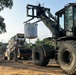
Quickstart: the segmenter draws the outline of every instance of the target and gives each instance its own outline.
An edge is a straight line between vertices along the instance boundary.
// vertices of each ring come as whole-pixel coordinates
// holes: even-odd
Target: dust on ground
[[[1,60],[0,63],[0,75],[68,75],[64,73],[63,72],[60,68],[56,63],[53,64],[52,62],[51,64],[49,63],[46,67],[38,66],[33,64],[32,60],[18,60],[18,62],[5,60]]]

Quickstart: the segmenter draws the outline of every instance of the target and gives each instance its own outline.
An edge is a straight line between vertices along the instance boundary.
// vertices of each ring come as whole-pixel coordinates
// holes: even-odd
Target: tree
[[[39,38],[36,40],[35,45],[45,44],[50,45],[56,46],[56,41],[50,37],[46,38],[42,40],[39,40]]]
[[[0,11],[1,11],[5,8],[10,8],[11,9],[13,5],[13,0],[0,0]],[[4,22],[4,19],[1,15],[0,17],[0,34],[4,32],[6,32],[6,26]]]
[[[40,42],[39,37],[35,42],[36,45],[40,44]]]
[[[2,46],[2,42],[0,42],[0,48]]]
[[[52,37],[48,37],[42,40],[46,43],[45,44],[56,46],[56,40],[51,38]]]

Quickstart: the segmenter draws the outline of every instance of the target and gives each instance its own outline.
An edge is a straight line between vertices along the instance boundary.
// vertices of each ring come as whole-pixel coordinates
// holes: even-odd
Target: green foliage
[[[52,39],[49,37],[50,38],[46,38],[42,40],[41,40],[38,38],[35,42],[35,44],[29,43],[31,44],[27,43],[26,42],[25,48],[31,48],[31,49],[37,45],[39,45],[43,44],[56,46],[56,40]]]
[[[56,40],[51,38],[52,37],[49,37],[42,40],[46,43],[45,44],[56,46]]]
[[[8,43],[4,43],[0,42],[0,50],[3,52],[5,52],[7,47]]]
[[[0,47],[5,46],[5,48],[8,44],[9,43],[4,43],[0,42]]]
[[[11,9],[13,5],[13,0],[0,0],[0,11],[4,9],[6,6],[6,8],[10,8]],[[4,32],[6,32],[6,26],[4,22],[4,18],[0,16],[0,34]]]
[[[0,0],[0,11],[4,9],[6,6],[6,8],[10,8],[11,9],[13,5],[13,0]]]
[[[38,38],[35,43],[37,45],[38,45],[42,42],[38,39],[40,38]]]
[[[3,19],[0,15],[0,35],[2,32],[6,32],[6,27],[4,21],[4,17]]]
[[[56,46],[56,41],[55,40],[50,38],[46,38],[40,41],[39,38],[38,38],[35,43],[35,45],[45,44],[50,45]]]
[[[0,48],[2,46],[2,42],[0,42]]]

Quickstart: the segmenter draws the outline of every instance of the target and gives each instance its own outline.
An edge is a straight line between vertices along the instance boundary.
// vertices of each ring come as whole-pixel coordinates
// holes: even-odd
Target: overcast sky
[[[76,0],[13,0],[14,4],[11,10],[9,9],[4,9],[4,10],[0,12],[0,15],[5,18],[6,27],[7,33],[1,34],[0,35],[0,42],[4,41],[2,42],[8,42],[9,39],[17,33],[24,33],[24,26],[23,22],[28,19],[26,15],[26,5],[28,4],[37,5],[37,1],[39,1],[42,5],[44,2],[44,6],[51,9],[51,13],[54,15],[56,11],[57,11],[64,7],[64,5],[68,4],[66,3],[71,3],[76,2]],[[51,35],[51,33],[47,27],[41,22],[39,23],[38,24],[38,38],[42,39],[48,37],[52,36]],[[33,42],[37,39],[33,40],[30,41]]]

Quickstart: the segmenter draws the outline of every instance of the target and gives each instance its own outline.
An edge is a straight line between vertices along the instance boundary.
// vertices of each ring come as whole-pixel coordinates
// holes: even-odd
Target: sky
[[[24,33],[24,26],[23,22],[29,19],[26,15],[26,5],[28,4],[37,5],[39,1],[40,4],[43,4],[44,2],[44,6],[48,8],[50,8],[52,14],[54,15],[55,13],[56,12],[64,7],[66,4],[76,2],[76,0],[13,0],[13,4],[14,2],[12,9],[10,10],[9,8],[5,8],[4,10],[0,12],[0,15],[5,18],[5,21],[4,21],[6,24],[6,28],[7,32],[6,33],[0,34],[0,42],[8,42],[10,38],[18,33]],[[39,23],[38,24],[38,38],[41,40],[47,37],[51,37],[51,33],[49,29],[41,22]],[[37,38],[29,41],[33,42],[31,43],[34,43]],[[27,41],[28,43],[28,38]]]

